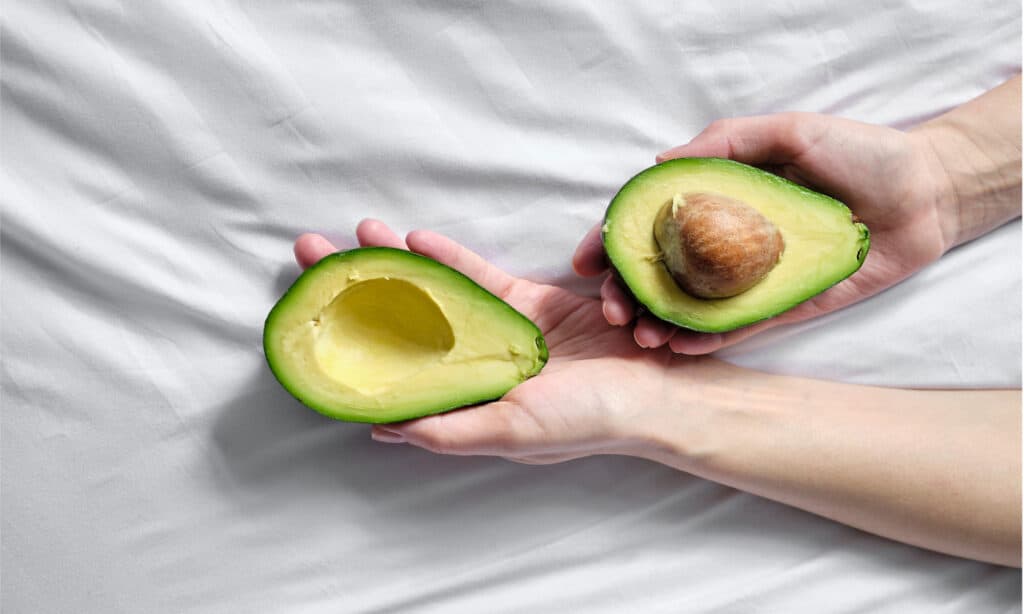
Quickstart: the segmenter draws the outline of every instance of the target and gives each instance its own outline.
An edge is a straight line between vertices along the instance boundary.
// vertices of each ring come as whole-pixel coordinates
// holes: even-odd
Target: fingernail
[[[706,353],[710,353],[720,349],[723,344],[724,339],[723,335],[715,333],[709,336],[707,340],[707,348]]]
[[[715,333],[701,333],[695,336],[676,335],[670,342],[670,347],[673,353],[694,356],[703,355],[711,353],[717,350],[722,346],[724,338],[721,334]]]
[[[621,325],[615,317],[611,307],[610,307],[608,303],[602,303],[602,311],[603,315],[608,323],[613,326],[619,326]]]
[[[659,163],[672,159],[679,157],[679,152],[689,144],[684,144],[673,147],[660,153],[656,157],[656,162]]]
[[[656,162],[659,163],[666,161],[671,155],[672,157],[673,152],[676,148],[671,149],[667,150],[656,155]]]
[[[386,443],[403,443],[406,441],[404,435],[398,432],[389,430],[379,427],[374,427],[371,433],[371,438],[377,442]]]

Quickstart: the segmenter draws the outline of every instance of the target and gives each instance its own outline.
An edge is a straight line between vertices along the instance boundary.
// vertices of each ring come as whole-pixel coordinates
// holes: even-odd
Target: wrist
[[[714,468],[731,441],[749,435],[757,436],[758,429],[755,425],[764,420],[769,420],[774,408],[778,407],[779,390],[769,381],[774,376],[741,368],[707,356],[691,356],[675,355],[665,365],[659,389],[660,401],[651,420],[646,421],[644,436],[646,444],[642,457],[691,473],[707,477],[708,472],[714,473]]]
[[[941,254],[963,242],[961,223],[961,189],[954,181],[944,161],[947,137],[943,138],[944,129],[941,125],[924,124],[908,134],[925,171],[921,178],[920,185],[914,186],[913,192],[922,195],[932,209],[940,231],[942,242]]]
[[[639,355],[615,361],[608,373],[599,378],[600,383],[593,390],[598,391],[599,407],[598,414],[604,417],[601,428],[603,441],[602,453],[620,454],[653,460],[674,456],[678,447],[684,443],[677,439],[676,434],[684,432],[690,408],[680,403],[680,386],[689,385],[679,381],[680,370],[672,367],[682,357],[663,350],[637,350]]]
[[[929,168],[936,196],[935,201],[947,250],[984,234],[1020,215],[1021,195],[1021,160],[1020,77],[1016,77],[985,94],[912,130],[910,135]]]

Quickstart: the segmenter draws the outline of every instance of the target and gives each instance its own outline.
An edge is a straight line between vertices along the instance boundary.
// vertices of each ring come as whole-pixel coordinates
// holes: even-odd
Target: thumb
[[[497,401],[481,405],[457,410],[404,422],[382,425],[374,425],[371,434],[375,440],[387,443],[408,443],[435,453],[457,455],[494,455],[503,456],[527,453],[543,435],[535,421],[523,419],[525,410],[514,401]]]
[[[675,147],[663,152],[656,157],[658,162],[685,157],[711,157],[726,158],[752,165],[774,165],[792,162],[809,149],[823,132],[824,126],[820,116],[810,113],[781,113],[777,114],[718,120],[712,123],[687,144]]]

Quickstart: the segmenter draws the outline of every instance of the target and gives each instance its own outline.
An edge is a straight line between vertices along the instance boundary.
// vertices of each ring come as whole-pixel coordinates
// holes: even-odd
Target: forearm
[[[686,398],[658,432],[659,447],[650,458],[697,475],[806,510],[885,537],[951,554],[1014,566],[1020,565],[1021,487],[1019,391],[921,391],[868,387],[770,375],[723,366],[695,390],[693,379],[678,383]]]
[[[989,92],[913,129],[911,133],[922,145],[933,166],[933,185],[941,186],[937,198],[942,227],[947,249],[971,240],[1020,215],[1021,211],[1021,79],[1019,75]]]

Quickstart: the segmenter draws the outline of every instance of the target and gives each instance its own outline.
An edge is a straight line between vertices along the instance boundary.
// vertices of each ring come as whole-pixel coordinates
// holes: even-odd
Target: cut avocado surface
[[[280,383],[301,402],[325,415],[340,420],[381,423],[406,420],[498,398],[519,383],[541,371],[549,355],[542,333],[532,321],[461,273],[428,258],[402,250],[372,246],[329,255],[303,273],[272,309],[264,326],[264,347],[267,361]]]
[[[767,172],[730,160],[714,158],[684,158],[667,161],[640,172],[623,186],[607,208],[602,235],[605,250],[614,269],[640,304],[656,317],[679,326],[702,332],[724,332],[775,316],[820,293],[857,271],[866,257],[870,243],[868,228],[855,220],[845,204]],[[756,285],[734,296],[714,299],[698,298],[681,290],[666,266],[653,230],[659,213],[682,194],[709,193],[740,201],[757,210],[781,232],[785,247],[776,265]]]

